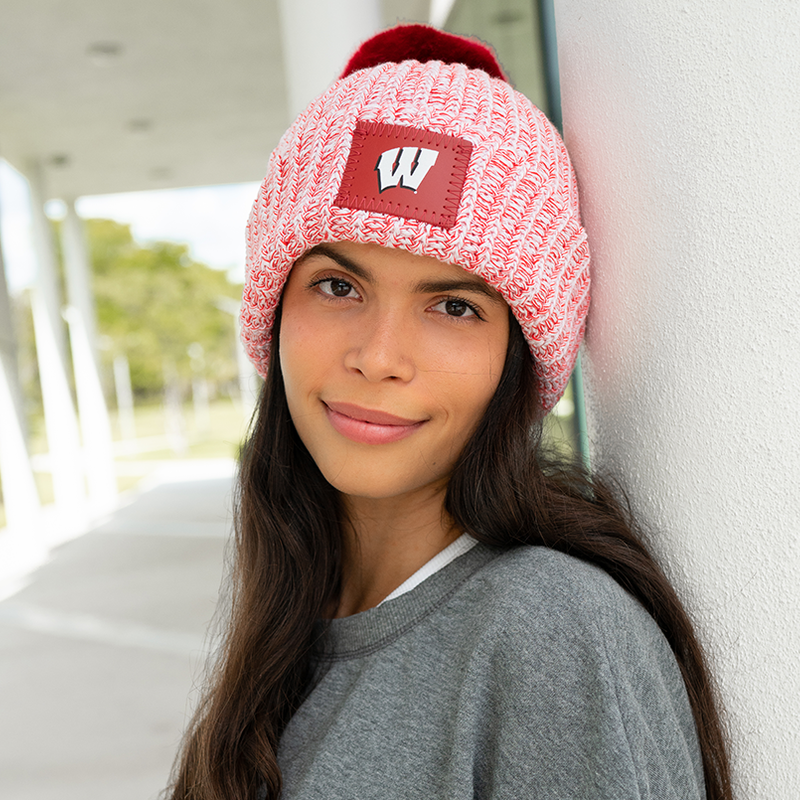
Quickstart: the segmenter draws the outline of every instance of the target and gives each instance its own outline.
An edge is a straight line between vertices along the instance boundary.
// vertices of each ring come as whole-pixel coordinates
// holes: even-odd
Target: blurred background
[[[552,5],[548,0],[195,0],[122,2],[118,0],[3,0],[0,38],[0,797],[18,800],[156,797],[166,782],[208,646],[206,635],[222,577],[236,457],[260,384],[238,344],[237,319],[243,274],[243,229],[270,151],[297,112],[333,80],[358,42],[395,22],[424,22],[489,41],[514,84],[561,125]],[[579,380],[547,420],[551,446],[571,456],[586,457]]]

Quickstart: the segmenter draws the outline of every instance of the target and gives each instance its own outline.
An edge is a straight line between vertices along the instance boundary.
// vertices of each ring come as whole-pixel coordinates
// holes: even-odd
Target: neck
[[[343,495],[346,518],[342,590],[336,617],[345,617],[371,608],[379,603],[433,557],[458,538],[460,532],[444,512],[443,505],[445,486],[440,486],[397,497],[376,499]]]

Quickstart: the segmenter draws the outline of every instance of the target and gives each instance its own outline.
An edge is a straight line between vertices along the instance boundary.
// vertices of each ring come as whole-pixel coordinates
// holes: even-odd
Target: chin
[[[344,495],[374,500],[382,500],[402,497],[420,492],[435,493],[445,490],[449,476],[432,472],[409,474],[394,467],[383,469],[371,469],[365,464],[363,469],[350,470],[346,469],[332,470],[321,468],[324,478],[338,491]]]

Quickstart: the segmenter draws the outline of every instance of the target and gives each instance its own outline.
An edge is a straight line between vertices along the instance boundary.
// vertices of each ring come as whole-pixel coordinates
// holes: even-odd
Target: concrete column
[[[430,0],[429,23],[435,27],[441,28],[445,25],[452,9],[455,4],[455,0]]]
[[[94,307],[90,278],[91,270],[88,257],[82,221],[75,212],[74,202],[70,199],[66,204],[66,214],[62,224],[62,247],[69,307],[64,314],[69,326],[70,339],[86,474],[93,513],[103,513],[113,506],[117,490],[113,453],[111,424],[100,377]]]
[[[279,4],[290,116],[293,120],[312,99],[331,85],[343,68],[353,50],[363,41],[381,28],[381,3],[376,0],[279,0]]]
[[[110,420],[83,315],[72,305],[63,312],[69,328],[83,447],[83,463],[85,468],[92,514],[97,515],[105,513],[113,508],[117,493],[117,488]]]
[[[243,416],[249,419],[254,411],[262,385],[262,380],[245,352],[241,339],[240,311],[241,307],[240,303],[230,298],[220,297],[216,304],[219,309],[233,316],[235,329],[237,364],[238,368],[238,384]]]
[[[759,0],[642,3],[638,0],[555,0],[565,137],[576,166],[593,257],[593,296],[585,361],[594,465],[619,477],[631,494],[635,510],[651,529],[653,546],[697,622],[721,690],[732,736],[737,799],[800,797],[800,548],[800,237],[800,106],[798,99],[800,4],[783,0],[765,4]]]
[[[3,363],[7,365],[9,388],[14,405],[13,415],[19,420],[22,432],[28,427],[24,424],[23,403],[22,393],[18,378],[17,344],[12,315],[12,307],[6,279],[5,268],[2,246],[2,231],[0,231],[0,353],[3,359]]]
[[[68,361],[65,325],[61,317],[62,300],[59,288],[57,260],[50,223],[44,212],[43,178],[41,165],[37,162],[29,162],[25,175],[28,182],[32,214],[31,215],[32,231],[37,269],[37,279],[34,292],[46,310],[48,318],[52,321],[52,339],[64,372],[68,373]]]
[[[17,373],[16,342],[12,321],[10,300],[6,283],[2,244],[0,239],[0,482],[2,486],[7,528],[31,532],[39,513],[39,499],[27,448],[22,399]]]
[[[132,440],[136,438],[134,410],[134,403],[128,359],[123,353],[114,357],[113,368],[119,427],[120,435],[123,440]]]
[[[55,502],[59,508],[59,518],[66,527],[80,526],[85,518],[85,488],[79,428],[69,384],[65,347],[64,323],[61,313],[55,257],[49,223],[44,213],[39,173],[34,165],[28,173],[30,188],[38,273],[32,296],[33,319],[43,403]]]
[[[243,415],[249,420],[256,406],[263,381],[256,371],[252,363],[244,350],[240,335],[241,328],[238,313],[235,316],[235,326],[237,346],[236,350],[238,370],[238,383]]]
[[[74,199],[65,200],[66,213],[61,225],[61,240],[68,300],[70,305],[80,313],[90,344],[92,355],[99,372],[99,359],[97,353],[97,342],[96,319],[91,281],[91,268],[87,248],[83,220],[76,214]]]

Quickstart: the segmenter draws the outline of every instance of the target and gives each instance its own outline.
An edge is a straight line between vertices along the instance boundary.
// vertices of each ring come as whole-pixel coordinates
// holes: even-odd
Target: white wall
[[[728,712],[738,798],[800,798],[800,231],[800,3],[787,0],[662,0],[656,4],[639,0],[555,0],[565,138],[575,163],[593,255],[594,291],[586,353],[590,431],[594,463],[622,477],[642,518],[653,528],[652,543],[695,618],[708,649]]]

